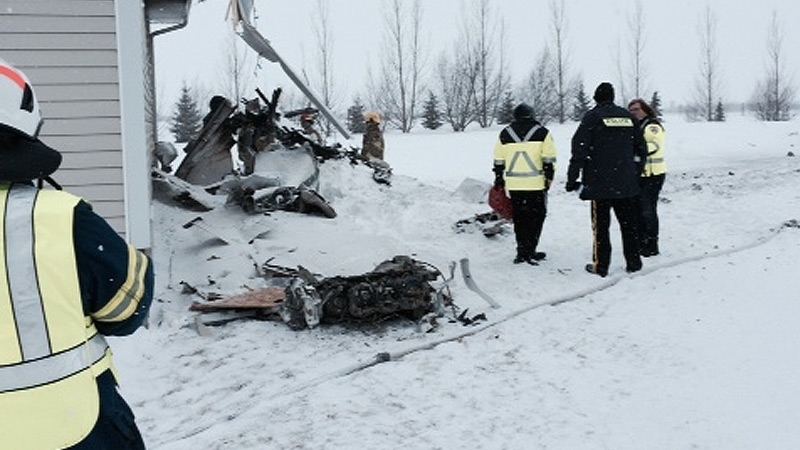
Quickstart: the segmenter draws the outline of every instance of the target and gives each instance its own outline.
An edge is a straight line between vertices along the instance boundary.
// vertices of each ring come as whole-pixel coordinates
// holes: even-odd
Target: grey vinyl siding
[[[43,17],[81,16],[88,17],[96,16],[101,17],[114,16],[115,12],[114,5],[112,0],[21,0],[17,1],[11,0],[2,0],[3,9],[10,10],[16,14],[27,14]]]
[[[125,231],[125,198],[121,128],[121,116],[115,5],[113,0],[0,0],[0,56],[24,71],[33,83],[45,121],[40,138],[63,153],[63,163],[53,178],[70,192],[84,198],[122,235]]]

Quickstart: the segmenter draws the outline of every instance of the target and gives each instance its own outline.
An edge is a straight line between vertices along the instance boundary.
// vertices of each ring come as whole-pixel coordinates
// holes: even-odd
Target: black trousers
[[[611,210],[613,210],[619,224],[622,236],[623,252],[625,257],[627,270],[638,270],[643,266],[639,252],[638,231],[638,218],[639,212],[638,197],[631,197],[622,199],[610,199],[592,200],[591,209],[593,234],[594,238],[593,253],[593,260],[596,274],[607,275],[611,259],[611,247],[610,232]]]
[[[639,229],[640,237],[640,245],[643,251],[647,251],[652,254],[658,252],[659,221],[658,217],[657,208],[659,195],[664,183],[665,178],[665,174],[651,176],[640,178],[640,188],[641,190],[639,198],[640,214]]]
[[[110,370],[106,370],[96,378],[100,397],[100,411],[96,424],[88,436],[81,442],[68,448],[68,450],[145,450],[145,445],[136,424],[133,412],[117,390],[116,383]]]
[[[525,258],[533,256],[536,251],[542,231],[547,211],[546,202],[547,193],[543,190],[537,191],[509,191],[510,198],[512,203],[514,229],[517,246],[517,256]]]

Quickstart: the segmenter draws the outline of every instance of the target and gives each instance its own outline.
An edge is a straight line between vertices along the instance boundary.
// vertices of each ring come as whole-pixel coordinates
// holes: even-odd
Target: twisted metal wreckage
[[[227,205],[235,204],[250,215],[265,214],[278,209],[336,218],[336,212],[317,192],[320,160],[349,157],[353,164],[364,163],[374,168],[373,177],[378,183],[389,183],[390,168],[358,156],[355,150],[342,151],[340,147],[319,144],[297,130],[277,126],[275,107],[280,91],[276,90],[266,107],[256,109],[252,100],[245,103],[245,113],[235,112],[230,102],[222,98],[197,137],[186,146],[186,155],[173,176],[168,161],[162,160],[162,169],[154,168],[154,191],[159,198],[173,201],[191,209],[211,212],[187,222],[182,228],[201,228],[211,233],[225,244],[250,244],[263,233],[258,228],[245,238],[237,238],[222,227],[215,227],[214,213],[231,213],[224,210],[213,211],[215,204],[208,196],[225,196]],[[189,309],[203,313],[214,313],[198,319],[198,326],[223,323],[243,317],[267,318],[279,317],[293,329],[312,328],[320,324],[378,322],[401,316],[425,324],[427,330],[435,326],[435,318],[445,315],[445,306],[455,307],[449,294],[448,281],[436,267],[400,254],[378,265],[373,271],[361,275],[320,278],[302,267],[292,269],[264,263],[259,271],[269,287],[222,299],[183,283],[185,292],[201,296],[206,301],[193,303]],[[244,170],[237,174],[232,161],[231,150],[235,147]]]
[[[237,111],[228,99],[216,95],[211,101],[212,110],[204,119],[204,124],[197,137],[188,143],[184,149],[185,155],[174,175],[170,176],[171,164],[176,158],[177,152],[164,147],[170,145],[162,142],[156,146],[155,158],[160,164],[160,169],[154,169],[154,177],[172,193],[173,199],[188,207],[201,211],[214,209],[214,202],[208,200],[207,195],[225,195],[228,203],[240,205],[247,213],[260,213],[278,210],[318,213],[333,219],[337,214],[318,192],[320,162],[329,159],[349,158],[352,164],[363,164],[373,169],[373,178],[377,183],[390,184],[391,169],[387,163],[362,156],[355,147],[345,151],[340,144],[326,145],[311,138],[304,131],[279,124],[280,114],[277,109],[281,88],[274,90],[271,101],[257,88],[258,98],[242,101],[244,111]],[[287,112],[284,116],[291,117],[299,115],[315,117],[319,110],[311,108]]]
[[[170,144],[161,142],[154,148],[154,158],[161,166],[153,168],[154,193],[157,197],[196,211],[210,212],[222,204],[218,199],[224,195],[226,205],[237,204],[248,214],[266,214],[279,209],[336,218],[336,212],[318,192],[319,163],[325,160],[348,158],[352,164],[364,164],[373,169],[373,179],[379,184],[390,184],[391,168],[384,161],[362,156],[356,148],[345,150],[338,144],[329,146],[312,137],[317,135],[306,126],[301,130],[281,125],[278,107],[281,88],[274,90],[270,100],[257,88],[258,97],[242,101],[243,111],[238,111],[228,99],[215,96],[210,103],[212,107],[197,137],[186,145],[184,157],[173,176],[171,166],[178,154]],[[205,293],[182,281],[184,292],[201,296],[205,301],[192,303],[191,310],[209,314],[197,320],[198,328],[243,317],[279,317],[295,330],[327,323],[374,323],[396,317],[412,319],[430,331],[445,313],[446,307],[452,308],[454,318],[466,324],[483,319],[483,314],[468,319],[466,310],[457,316],[448,284],[453,277],[455,263],[451,263],[449,279],[431,265],[400,254],[378,265],[373,271],[359,275],[319,278],[304,268],[292,269],[264,263],[258,272],[267,282],[268,287],[225,298]],[[249,22],[252,6],[248,0],[232,0],[230,10],[237,24],[237,33],[264,58],[278,63],[316,107],[283,113],[284,118],[305,117],[307,126],[320,112],[348,139],[349,135]],[[201,216],[185,224],[184,228],[198,227],[210,232],[227,244],[248,244],[265,233],[255,229],[248,238],[232,237]],[[468,261],[462,259],[462,269],[468,287],[478,293],[495,307],[499,306],[475,286],[468,269]]]
[[[185,157],[171,176],[170,159],[160,158],[161,168],[154,168],[154,192],[158,198],[198,211],[209,212],[184,224],[185,229],[196,227],[206,230],[227,244],[251,244],[262,230],[253,230],[253,236],[238,239],[217,224],[220,214],[231,214],[229,209],[214,210],[221,205],[239,205],[243,211],[252,215],[268,214],[272,211],[283,210],[335,218],[336,212],[317,191],[320,167],[319,162],[332,158],[349,158],[353,164],[363,163],[373,168],[375,182],[389,184],[391,172],[385,163],[360,157],[355,150],[343,151],[340,146],[326,146],[315,141],[298,130],[278,125],[276,106],[281,90],[276,90],[269,101],[258,91],[265,106],[255,99],[244,102],[244,112],[236,112],[228,99],[216,98],[216,107],[208,116],[197,138],[187,144]],[[380,321],[395,315],[418,320],[434,311],[441,315],[446,301],[441,286],[437,291],[430,283],[439,277],[439,272],[428,265],[404,256],[396,256],[369,273],[355,276],[319,279],[304,269],[293,270],[265,264],[260,273],[268,282],[268,288],[221,300],[211,297],[184,283],[186,291],[203,296],[208,302],[194,304],[191,309],[202,312],[228,311],[227,318],[279,316],[293,329],[317,326],[321,323]],[[205,323],[215,323],[221,319],[211,316]],[[317,110],[307,109],[302,114],[314,114]],[[245,222],[258,227],[258,220]],[[224,203],[211,197],[225,197]]]

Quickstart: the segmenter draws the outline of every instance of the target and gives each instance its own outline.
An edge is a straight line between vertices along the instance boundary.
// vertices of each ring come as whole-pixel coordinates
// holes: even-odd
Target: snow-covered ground
[[[797,261],[800,249],[800,158],[786,155],[800,150],[800,123],[766,123],[734,115],[725,123],[685,123],[678,117],[667,120],[669,172],[660,204],[662,255],[644,260],[643,272],[626,275],[616,229],[610,276],[604,280],[582,271],[592,254],[588,204],[562,189],[574,124],[551,125],[559,152],[559,167],[540,246],[549,256],[540,266],[513,265],[514,240],[512,231],[490,240],[479,233],[454,233],[452,223],[488,210],[484,196],[457,189],[467,177],[490,185],[493,146],[499,128],[454,134],[445,131],[386,134],[386,157],[395,174],[391,187],[373,183],[368,168],[330,160],[321,166],[321,192],[339,213],[335,220],[288,212],[252,217],[236,210],[217,215],[213,226],[248,235],[269,228],[265,237],[250,244],[224,245],[200,229],[180,226],[199,214],[156,202],[153,206],[157,290],[149,328],[112,342],[124,390],[150,448],[161,450],[228,449],[664,449],[800,449],[800,385],[795,377],[800,369],[800,283]],[[240,320],[199,333],[188,306],[199,297],[182,293],[182,281],[205,291],[229,295],[264,286],[253,264],[301,265],[322,276],[362,274],[395,255],[410,255],[447,272],[449,263],[468,256],[476,283],[503,306],[496,310],[464,285],[459,272],[449,286],[456,305],[470,316],[484,312],[489,320],[471,326],[440,320],[438,329],[423,334],[413,322],[398,322],[360,328],[328,326],[294,332],[281,322]],[[390,353],[390,361],[377,363],[378,353]]]

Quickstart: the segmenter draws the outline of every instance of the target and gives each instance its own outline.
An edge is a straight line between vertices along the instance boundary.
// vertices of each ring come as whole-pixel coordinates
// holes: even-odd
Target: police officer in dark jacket
[[[585,267],[588,272],[604,277],[608,274],[611,256],[611,245],[609,233],[610,213],[612,208],[620,226],[627,272],[635,272],[643,268],[639,253],[637,232],[639,179],[647,153],[646,144],[633,116],[629,111],[614,104],[614,89],[610,83],[604,82],[597,87],[593,96],[597,106],[587,112],[572,139],[572,154],[568,168],[566,190],[571,191],[579,190],[581,199],[591,201],[591,212],[594,241],[593,250],[593,262]]]

